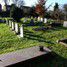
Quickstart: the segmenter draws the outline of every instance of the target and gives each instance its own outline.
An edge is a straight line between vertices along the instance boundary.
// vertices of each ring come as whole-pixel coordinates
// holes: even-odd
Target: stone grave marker
[[[17,23],[15,23],[15,33],[18,34],[19,34],[19,24]]]
[[[16,30],[15,29],[15,25],[13,21],[12,23],[12,31]]]
[[[20,28],[20,37],[24,38],[23,37],[23,25],[21,25]]]
[[[44,19],[44,23],[47,23],[47,19],[45,17]]]
[[[7,25],[9,25],[9,20],[7,19],[5,19]]]
[[[38,19],[39,23],[41,19],[39,16]]]
[[[27,18],[25,17],[23,21],[23,22],[27,22]]]
[[[32,19],[33,19],[32,15],[31,18]]]
[[[32,18],[30,21],[30,25],[34,26],[32,25],[34,25],[34,20]]]
[[[42,17],[40,21],[43,22],[43,18]]]
[[[12,27],[12,22],[13,21],[9,20],[9,27]]]
[[[63,26],[63,27],[67,27],[67,21],[64,21]]]

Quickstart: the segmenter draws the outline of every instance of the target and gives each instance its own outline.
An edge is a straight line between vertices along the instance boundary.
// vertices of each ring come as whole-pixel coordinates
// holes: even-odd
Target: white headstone
[[[19,32],[19,27],[18,23],[15,23],[15,31],[17,35]]]
[[[12,23],[12,30],[16,29],[15,28],[15,25],[13,21]]]
[[[32,19],[33,19],[32,15],[31,18]]]
[[[43,22],[43,18],[42,17],[40,21]]]
[[[34,20],[35,23],[37,21],[37,17],[35,17]]]
[[[23,37],[23,25],[21,25],[20,30],[20,37]]]
[[[63,26],[63,27],[67,27],[67,21],[64,21]]]
[[[24,18],[23,22],[27,22],[27,18]]]
[[[10,19],[9,21],[9,27],[13,26],[12,25],[12,21]]]
[[[38,19],[39,22],[41,20],[39,16]]]
[[[44,19],[44,23],[47,23],[47,19],[45,17]]]
[[[9,25],[9,23],[8,19],[4,19],[6,20],[6,24]]]

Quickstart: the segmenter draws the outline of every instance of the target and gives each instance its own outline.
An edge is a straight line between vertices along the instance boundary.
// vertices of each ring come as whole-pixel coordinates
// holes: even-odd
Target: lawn
[[[52,57],[52,60],[48,61],[44,63],[45,62],[41,62],[37,64],[35,64],[36,66],[34,67],[67,67],[67,48],[66,47],[62,45],[57,43],[56,41],[62,38],[67,38],[67,28],[60,27],[56,27],[56,29],[52,30],[41,31],[37,31],[33,30],[33,28],[37,28],[42,26],[28,26],[24,27],[24,38],[18,38],[16,34],[13,34],[15,33],[11,31],[8,25],[4,24],[5,23],[0,23],[0,54],[5,53],[11,52],[14,51],[19,50],[23,48],[26,48],[38,45],[42,45],[47,47],[51,47],[51,49],[55,54],[56,52],[57,57],[56,55],[53,59]]]

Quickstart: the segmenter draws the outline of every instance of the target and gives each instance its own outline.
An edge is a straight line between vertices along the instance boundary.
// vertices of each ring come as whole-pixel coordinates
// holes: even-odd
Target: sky
[[[48,7],[51,3],[51,5],[50,9],[53,9],[53,5],[54,6],[56,2],[60,5],[62,5],[66,3],[67,3],[67,0],[47,0],[46,7]],[[37,0],[24,0],[26,6],[32,6],[36,4],[37,2]],[[0,0],[0,4],[4,5],[4,4],[3,0]],[[9,4],[13,3],[12,2],[12,0],[11,1]]]

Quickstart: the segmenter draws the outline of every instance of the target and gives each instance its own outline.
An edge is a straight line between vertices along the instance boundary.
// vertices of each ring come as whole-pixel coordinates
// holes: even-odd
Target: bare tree
[[[13,2],[16,6],[20,7],[24,5],[24,1],[22,0],[13,0]]]

